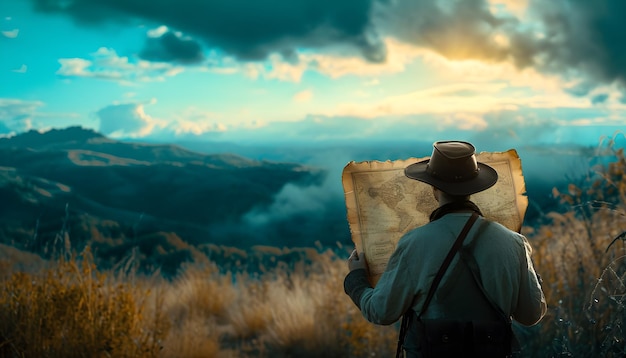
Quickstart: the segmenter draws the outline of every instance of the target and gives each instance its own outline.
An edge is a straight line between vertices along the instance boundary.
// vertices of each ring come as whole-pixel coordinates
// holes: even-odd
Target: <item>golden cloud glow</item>
[[[344,102],[324,114],[329,115],[354,116],[365,118],[374,118],[379,116],[402,115],[461,113],[464,119],[460,122],[477,128],[485,124],[477,119],[486,113],[504,110],[516,110],[522,107],[529,108],[590,108],[594,106],[590,100],[569,94],[563,90],[576,85],[559,77],[542,74],[531,68],[519,69],[509,62],[489,63],[478,60],[450,60],[435,52],[389,41],[390,46],[396,46],[392,52],[404,51],[404,55],[397,57],[403,59],[395,63],[404,66],[412,59],[419,61],[437,77],[438,82],[444,84],[404,94],[378,98],[369,98],[367,102]],[[604,86],[594,90],[600,93],[609,93],[608,100],[602,105],[607,107],[608,112],[617,112],[622,119],[626,105],[620,102],[620,90],[614,86]],[[351,71],[367,72],[352,66]],[[397,67],[386,67],[389,71]]]
[[[305,90],[300,92],[299,92],[294,95],[293,98],[294,101],[297,102],[301,103],[310,101],[313,97],[313,92],[310,90]]]

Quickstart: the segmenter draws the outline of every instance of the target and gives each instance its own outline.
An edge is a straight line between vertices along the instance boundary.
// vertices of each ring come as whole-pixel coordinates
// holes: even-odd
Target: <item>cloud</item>
[[[14,30],[7,31],[3,31],[1,32],[3,36],[13,39],[18,37],[19,31],[19,29],[12,29]]]
[[[222,116],[216,113],[201,110],[195,107],[189,107],[173,115],[173,119],[159,134],[169,138],[173,134],[178,138],[186,136],[193,138],[193,136],[206,135],[210,133],[215,134],[226,132],[229,128],[223,121]]]
[[[198,42],[190,38],[185,38],[180,34],[167,30],[156,37],[163,30],[163,26],[149,34],[145,47],[138,56],[148,61],[169,62],[176,62],[186,64],[200,63],[204,58],[201,46]]]
[[[161,81],[166,77],[174,76],[182,72],[183,68],[179,66],[174,66],[168,63],[154,63],[147,61],[130,59],[124,56],[119,56],[114,49],[101,47],[96,52],[91,54],[91,59],[73,58],[63,58],[58,60],[61,65],[60,69],[56,73],[59,75],[67,77],[77,77],[96,78],[117,81],[123,84],[138,82]]]
[[[115,1],[101,0],[75,0],[71,2],[63,0],[32,0],[39,11],[65,13],[71,16],[80,24],[99,24],[131,17],[139,18],[201,38],[209,47],[218,49],[241,60],[252,61],[261,60],[273,53],[281,54],[286,58],[300,48],[318,49],[330,46],[341,46],[357,51],[370,61],[377,62],[383,61],[385,57],[385,48],[378,40],[378,35],[372,26],[370,17],[374,0],[305,0],[287,3],[281,0],[257,1],[238,0],[228,1],[201,1],[191,0],[151,2],[140,0]]]
[[[144,112],[144,107],[145,103],[126,103],[122,104],[116,104],[105,107],[96,112],[96,115],[100,121],[99,131],[104,134],[116,138],[138,138],[147,136],[151,134],[155,128],[161,128],[165,125],[163,121],[153,118]]]
[[[592,96],[591,100],[592,104],[602,104],[606,102],[609,98],[610,97],[609,94],[605,93],[602,93]]]
[[[603,0],[590,2],[570,0],[560,0],[548,2],[533,0],[531,4],[532,10],[540,20],[542,25],[542,37],[531,42],[526,39],[529,43],[529,49],[534,59],[534,64],[547,71],[563,74],[584,75],[594,82],[609,83],[617,81],[626,89],[626,23],[622,18],[626,11],[626,2],[619,0]]]
[[[500,10],[512,14],[518,18],[522,18],[527,13],[529,4],[529,0],[489,0],[488,3],[492,12],[498,13]]]
[[[273,203],[265,208],[256,208],[247,213],[243,217],[243,222],[256,228],[270,224],[276,221],[282,221],[297,215],[302,215],[309,216],[313,215],[317,216],[320,212],[324,212],[327,203],[332,198],[329,191],[325,186],[315,186],[303,187],[288,183],[280,191],[275,197]]]
[[[300,61],[300,57],[297,62],[293,63],[289,61],[285,61],[282,57],[276,54],[270,55],[265,63],[254,62],[239,64],[234,64],[248,77],[254,79],[261,77],[265,79],[275,79],[283,81],[296,82],[300,81],[304,73],[309,67],[308,61]]]
[[[399,73],[405,70],[409,64],[422,57],[432,55],[429,51],[402,43],[391,37],[380,39],[389,52],[384,62],[373,64],[365,58],[346,54],[339,51],[327,51],[322,53],[308,52],[294,54],[296,61],[289,61],[277,54],[270,55],[265,62],[253,62],[241,63],[227,59],[221,61],[212,56],[210,62],[214,72],[219,68],[225,73],[241,72],[253,79],[260,78],[294,82],[299,82],[306,71],[314,71],[334,79],[351,75],[367,77]],[[368,84],[373,86],[378,84],[377,80],[373,80]]]
[[[165,33],[169,32],[169,30],[167,26],[162,25],[154,29],[148,30],[147,35],[150,38],[158,38],[165,34]]]
[[[437,121],[437,125],[443,128],[456,128],[460,130],[467,131],[476,131],[480,132],[487,128],[488,124],[486,120],[481,115],[469,113],[455,113],[442,116],[441,120]]]
[[[0,98],[0,123],[4,132],[0,134],[18,133],[30,130],[33,126],[33,119],[37,114],[37,110],[45,104],[39,101],[27,101],[16,99],[4,98]]]
[[[499,61],[505,60],[508,54],[507,49],[500,40],[508,27],[515,25],[514,19],[497,17],[492,13],[484,0],[442,1],[426,1],[398,0],[380,8],[384,21],[379,25],[387,29],[388,33],[405,42],[411,43],[434,50],[451,59],[465,59],[469,58]]]
[[[206,135],[210,133],[220,133],[225,132],[229,129],[226,124],[218,122],[214,123],[206,122],[200,122],[188,120],[181,120],[170,123],[160,135],[164,135],[169,139],[171,134],[180,139],[185,137],[192,138],[202,135]]]
[[[313,98],[313,92],[310,90],[306,90],[299,92],[294,95],[293,98],[294,101],[299,103],[308,102]]]
[[[340,218],[345,217],[345,205],[343,191],[340,179],[344,165],[355,158],[350,153],[339,149],[320,148],[313,153],[307,150],[306,155],[308,164],[316,168],[323,168],[325,175],[321,182],[310,185],[299,185],[292,183],[285,184],[274,196],[271,204],[254,208],[242,216],[237,223],[228,228],[232,231],[255,232],[255,240],[260,243],[273,243],[278,246],[295,244],[284,239],[278,242],[277,238],[285,237],[289,238],[289,232],[298,233],[297,237],[309,237],[308,232],[313,234],[309,236],[312,243],[316,241],[331,245],[336,244],[335,239],[349,244],[349,232],[344,220],[329,220],[329,218]],[[319,232],[329,232],[320,237]]]
[[[19,73],[26,73],[28,68],[25,64],[22,64],[20,67],[20,68],[12,70],[12,72]]]
[[[301,55],[300,62],[307,63],[307,68],[318,72],[332,78],[337,78],[349,75],[355,75],[367,77],[398,73],[406,70],[407,66],[425,54],[424,50],[408,44],[399,41],[392,37],[384,37],[381,40],[387,50],[387,56],[385,62],[373,64],[362,58],[333,52],[325,53],[308,53]]]

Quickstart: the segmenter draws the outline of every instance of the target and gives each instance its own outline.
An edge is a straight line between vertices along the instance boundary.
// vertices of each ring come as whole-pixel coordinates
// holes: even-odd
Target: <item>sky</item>
[[[595,145],[604,137],[626,128],[626,2],[620,0],[436,0],[298,0],[0,0],[0,136],[9,136],[33,129],[42,131],[79,125],[115,138],[169,142],[191,140],[242,143],[336,143],[457,139],[470,140],[480,148],[494,149],[528,145],[576,144]]]

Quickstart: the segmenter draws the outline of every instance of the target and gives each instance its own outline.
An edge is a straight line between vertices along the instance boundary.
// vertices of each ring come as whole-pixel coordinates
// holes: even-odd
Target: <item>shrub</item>
[[[118,357],[157,356],[161,348],[161,341],[167,332],[167,324],[161,318],[157,309],[148,315],[144,308],[145,303],[130,284],[114,280],[107,280],[105,275],[98,273],[91,262],[90,254],[86,253],[80,261],[76,258],[66,261],[61,260],[58,265],[39,274],[16,272],[4,279],[0,291],[0,356],[12,357],[80,357],[113,356]],[[143,291],[143,298],[150,291]]]
[[[626,354],[623,328],[626,323],[624,311],[626,248],[624,244],[626,233],[626,163],[623,148],[614,149],[614,139],[606,141],[600,149],[603,158],[609,153],[614,160],[607,165],[601,163],[587,179],[583,187],[571,184],[565,194],[555,190],[555,195],[571,208],[564,214],[550,213],[552,223],[540,228],[532,238],[536,268],[542,274],[549,312],[538,328],[540,332],[526,347],[533,356],[557,356],[562,355],[620,357]]]

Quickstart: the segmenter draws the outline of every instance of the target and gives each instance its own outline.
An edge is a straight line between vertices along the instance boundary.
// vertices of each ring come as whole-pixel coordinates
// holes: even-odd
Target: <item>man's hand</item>
[[[372,288],[368,279],[369,273],[365,258],[364,252],[358,253],[356,248],[351,254],[348,260],[348,267],[350,271],[344,281],[344,290],[350,297],[357,307],[360,309],[360,301],[363,293],[367,288]],[[361,271],[362,268],[366,271]]]
[[[355,248],[348,259],[348,267],[350,271],[351,272],[357,269],[364,269],[367,271],[368,269],[366,261],[364,252],[358,253],[356,249]]]

